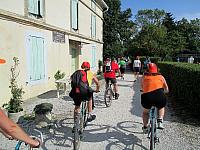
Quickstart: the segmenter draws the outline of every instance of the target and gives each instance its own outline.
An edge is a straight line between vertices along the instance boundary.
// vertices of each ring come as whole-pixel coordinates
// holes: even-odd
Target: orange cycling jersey
[[[142,86],[143,93],[145,93],[153,91],[164,87],[164,80],[162,75],[144,75],[142,83],[141,87]]]

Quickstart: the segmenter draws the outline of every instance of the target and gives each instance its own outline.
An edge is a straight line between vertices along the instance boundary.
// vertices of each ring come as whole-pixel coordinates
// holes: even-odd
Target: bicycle
[[[74,139],[73,143],[74,147],[74,150],[78,150],[80,147],[80,143],[83,133],[84,130],[87,125],[88,112],[87,114],[87,112],[88,104],[86,100],[82,100],[81,105],[81,110],[79,114],[76,114],[74,121]],[[96,91],[91,91],[94,92]]]
[[[104,100],[106,107],[110,107],[113,99],[114,97],[114,93],[112,87],[112,83],[109,83],[109,85],[106,89],[104,95]]]
[[[154,150],[155,148],[155,144],[160,141],[159,140],[159,139],[157,135],[157,108],[154,106],[152,106],[149,113],[150,123],[148,127],[148,137],[150,140],[150,150]]]
[[[29,150],[33,150],[33,148],[29,147],[31,146],[27,144],[22,141],[18,141],[18,142],[15,147],[15,150],[18,150],[23,149],[23,150],[27,148]],[[40,138],[39,138],[42,144],[43,142],[43,136],[42,132],[36,129],[33,130],[37,132],[38,132],[40,136]],[[38,139],[38,137],[34,136],[30,136],[34,139]]]

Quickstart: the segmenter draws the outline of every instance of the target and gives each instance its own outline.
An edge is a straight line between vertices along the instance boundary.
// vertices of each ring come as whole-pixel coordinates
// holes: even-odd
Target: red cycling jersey
[[[111,69],[113,69],[109,72],[104,72],[104,78],[116,78],[116,72],[115,74],[116,70],[119,70],[119,67],[117,63],[113,61],[111,63]]]

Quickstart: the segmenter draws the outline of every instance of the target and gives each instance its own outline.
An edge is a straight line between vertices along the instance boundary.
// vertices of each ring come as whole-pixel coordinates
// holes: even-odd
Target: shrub
[[[177,62],[159,62],[159,65],[158,63],[161,72],[165,77],[169,86],[170,94],[178,100],[181,100],[182,102],[185,106],[189,106],[190,109],[196,113],[200,113],[200,101],[199,103],[200,95],[200,65],[196,64],[183,63]]]

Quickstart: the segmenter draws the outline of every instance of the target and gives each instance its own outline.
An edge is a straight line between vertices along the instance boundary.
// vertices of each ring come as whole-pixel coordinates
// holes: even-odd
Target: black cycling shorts
[[[121,67],[123,68],[120,67],[120,71],[122,75],[123,74],[125,73],[125,68]]]
[[[89,92],[85,95],[84,95],[80,93],[75,93],[75,89],[72,89],[69,95],[72,95],[69,97],[72,97],[74,102],[75,106],[80,106],[82,101],[82,100],[89,101],[92,96],[93,96],[93,92]]]
[[[105,78],[106,84],[109,84],[110,81],[112,84],[118,83],[117,82],[116,78]]]
[[[151,92],[145,93],[141,95],[141,104],[144,108],[149,109],[154,105],[155,106],[158,108],[162,108],[166,106],[167,100],[166,95],[165,97],[164,90],[162,89],[159,89],[155,90]]]
[[[134,72],[140,72],[140,67],[134,67]]]

